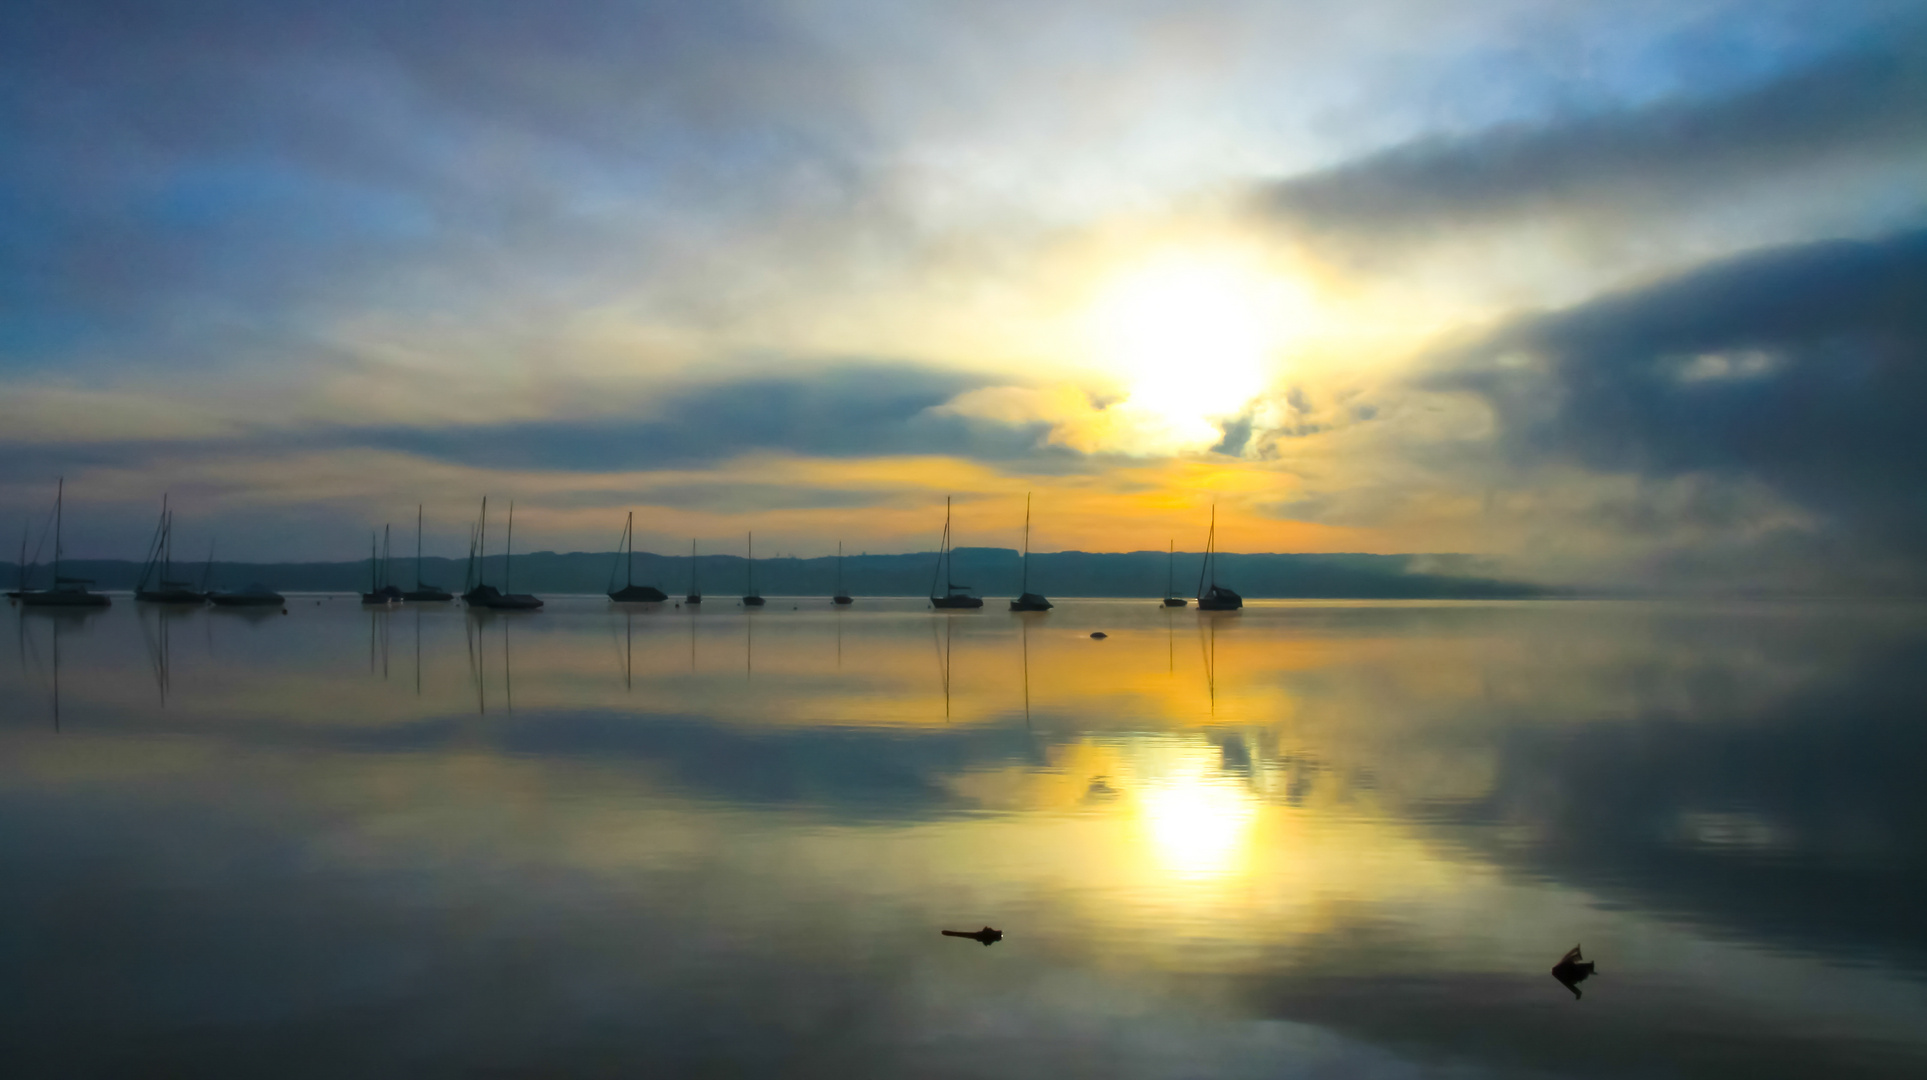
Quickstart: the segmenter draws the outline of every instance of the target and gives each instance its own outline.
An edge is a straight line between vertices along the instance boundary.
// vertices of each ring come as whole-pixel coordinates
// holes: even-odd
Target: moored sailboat
[[[1214,503],[1204,562],[1201,571],[1197,600],[1199,611],[1237,610],[1242,608],[1242,597],[1231,589],[1218,585],[1215,578],[1215,507]]]
[[[375,534],[371,533],[371,590],[361,594],[361,603],[366,604],[389,604],[401,600],[401,590],[388,581],[388,527],[384,526],[379,557],[377,553]]]
[[[1189,604],[1189,599],[1175,594],[1174,579],[1174,539],[1168,541],[1167,562],[1167,587],[1161,606],[1168,608],[1183,608]]]
[[[1046,611],[1052,608],[1052,603],[1042,595],[1028,591],[1028,560],[1029,552],[1031,499],[1027,493],[1022,573],[1022,582],[1020,586],[1020,596],[1009,603],[1009,611]]]
[[[606,594],[612,602],[659,602],[667,599],[666,594],[658,588],[651,586],[636,586],[633,581],[633,510],[628,515],[623,535],[623,542],[619,542],[617,549],[618,562],[612,567],[609,588]],[[624,588],[618,589],[614,585],[616,568],[623,565],[624,541],[627,546],[627,569]]]
[[[845,592],[843,573],[843,556],[842,543],[839,539],[836,568],[837,578],[836,592],[833,597],[833,605],[845,606],[853,604],[853,598]]]
[[[953,567],[951,517],[951,497],[946,497],[946,518],[931,589],[930,602],[935,609],[980,609],[983,605],[982,599],[968,594],[969,584],[961,585],[951,580]],[[937,591],[937,583],[941,578],[945,589],[940,596]]]
[[[683,602],[689,605],[700,605],[703,601],[703,596],[700,590],[699,581],[697,547],[697,541],[692,539],[691,553],[690,588]]]
[[[463,601],[471,606],[487,606],[490,600],[501,597],[501,591],[485,583],[486,543],[486,521],[487,495],[482,498],[480,514],[476,527],[473,554],[472,582],[468,584],[462,596]]]
[[[402,593],[400,599],[409,602],[444,602],[453,600],[453,595],[440,587],[426,583],[422,580],[422,537],[423,507],[418,502],[418,534],[415,588]]]
[[[86,586],[93,584],[91,579],[61,575],[62,545],[62,528],[64,508],[64,477],[59,481],[55,509],[53,587],[45,590],[23,590],[18,600],[25,607],[85,608],[110,606],[111,600],[105,595],[89,591]]]
[[[748,555],[746,561],[746,593],[741,599],[743,605],[747,607],[760,607],[765,605],[765,599],[755,591],[753,575],[754,560],[753,551],[753,532],[747,535]]]
[[[512,592],[512,575],[513,502],[511,502],[504,558],[504,591],[480,601],[480,605],[490,610],[535,610],[543,607],[544,601],[530,594],[516,594]]]
[[[194,589],[190,582],[173,580],[171,565],[172,514],[164,494],[161,516],[135,591],[135,598],[138,602],[166,604],[200,604],[206,600],[205,593]]]

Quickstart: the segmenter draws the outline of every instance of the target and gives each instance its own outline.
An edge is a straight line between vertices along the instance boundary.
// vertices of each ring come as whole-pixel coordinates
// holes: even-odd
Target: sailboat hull
[[[943,597],[931,597],[930,602],[933,607],[940,609],[981,609],[984,601],[980,598],[964,595],[954,595]]]
[[[608,597],[613,602],[660,602],[669,598],[661,590],[650,586],[639,586],[632,585],[606,593]]]
[[[740,599],[743,605],[749,607],[759,607],[764,606],[766,602],[764,597],[759,596],[746,596]]]
[[[840,594],[832,598],[835,605],[844,606],[853,604],[853,598],[849,596]]]
[[[477,605],[490,610],[520,610],[524,611],[540,609],[544,603],[541,599],[528,594],[509,594],[493,596]]]
[[[1198,608],[1202,611],[1221,611],[1242,609],[1243,604],[1242,597],[1233,591],[1222,587],[1214,586],[1198,599]]]
[[[703,601],[703,596],[700,594],[688,594],[682,602],[688,605],[700,605]]]
[[[1189,605],[1189,601],[1187,598],[1177,597],[1167,597],[1162,600],[1162,606],[1168,608],[1183,608]]]
[[[29,607],[95,608],[111,606],[111,599],[103,594],[74,590],[50,590],[25,593],[18,598],[21,605]]]
[[[1020,597],[1009,601],[1009,611],[1049,611],[1053,606],[1049,600],[1039,594],[1025,592]]]

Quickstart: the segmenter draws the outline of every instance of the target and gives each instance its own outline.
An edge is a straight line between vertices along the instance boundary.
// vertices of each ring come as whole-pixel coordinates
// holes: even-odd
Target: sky
[[[17,0],[0,11],[0,548],[43,520],[64,475],[68,555],[138,558],[166,492],[181,545],[257,560],[354,559],[384,522],[410,536],[422,503],[430,553],[461,555],[481,497],[516,505],[517,549],[610,550],[633,509],[639,549],[736,551],[754,529],[759,554],[931,550],[950,497],[960,544],[1018,546],[1029,495],[1038,550],[1202,549],[1213,505],[1227,551],[1473,553],[1511,577],[1587,586],[1882,594],[1927,589],[1927,375],[1927,9],[1915,2],[1738,0],[928,3],[868,0],[236,3]]]

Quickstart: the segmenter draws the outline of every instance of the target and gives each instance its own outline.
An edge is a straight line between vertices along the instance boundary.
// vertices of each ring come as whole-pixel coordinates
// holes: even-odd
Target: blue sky
[[[515,499],[531,547],[604,548],[633,507],[643,547],[760,533],[784,551],[927,549],[953,493],[970,541],[1014,544],[1025,492],[1038,493],[1040,549],[1186,546],[1214,500],[1234,550],[1478,551],[1540,580],[1833,590],[1919,587],[1918,450],[1905,421],[1918,401],[1927,137],[1927,18],[1914,3],[1388,3],[652,3],[10,4],[0,20],[0,451],[0,528],[44,512],[55,476],[68,476],[73,553],[134,556],[167,490],[186,534],[215,533],[236,557],[354,558],[366,529],[428,503],[432,543],[455,553],[481,494]]]

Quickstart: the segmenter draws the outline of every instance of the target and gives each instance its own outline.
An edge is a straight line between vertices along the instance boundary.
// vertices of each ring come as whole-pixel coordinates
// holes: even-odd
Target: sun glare
[[[1122,378],[1127,388],[1127,407],[1165,419],[1180,435],[1215,438],[1219,428],[1210,421],[1235,415],[1264,391],[1274,374],[1279,351],[1306,306],[1302,289],[1250,260],[1227,255],[1169,256],[1125,272],[1102,289],[1090,312],[1093,342],[1099,361]]]
[[[1250,797],[1231,783],[1195,773],[1167,778],[1150,786],[1141,797],[1142,812],[1154,853],[1167,872],[1180,879],[1213,879],[1236,870],[1243,859],[1248,835],[1256,813]]]

